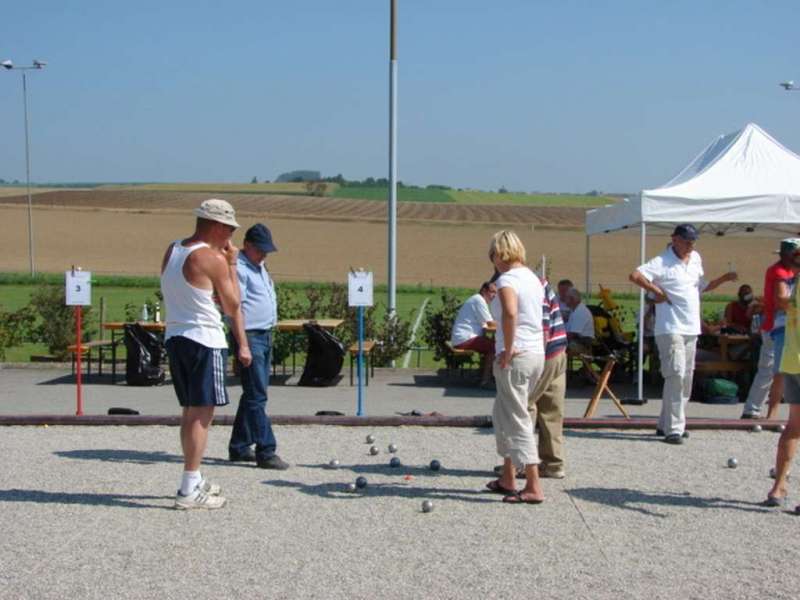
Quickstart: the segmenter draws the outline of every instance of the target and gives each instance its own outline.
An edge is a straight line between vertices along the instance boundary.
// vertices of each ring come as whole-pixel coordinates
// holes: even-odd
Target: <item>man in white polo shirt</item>
[[[485,386],[489,384],[495,353],[495,347],[494,340],[487,337],[484,332],[484,326],[493,319],[489,310],[489,303],[494,299],[496,292],[495,284],[490,282],[484,282],[479,291],[468,299],[459,310],[454,321],[451,336],[451,345],[457,349],[475,350],[482,355],[481,385]]]
[[[662,406],[657,432],[665,435],[664,442],[672,444],[681,444],[685,435],[685,407],[691,395],[697,337],[701,331],[700,294],[714,289],[723,283],[737,280],[736,272],[729,272],[710,282],[705,281],[701,256],[693,249],[699,233],[691,223],[676,226],[672,236],[672,242],[663,253],[637,268],[629,277],[630,281],[652,293],[656,299],[656,319],[654,332],[659,354],[664,385],[662,395]]]
[[[574,353],[590,353],[595,336],[594,319],[592,314],[587,306],[583,303],[581,293],[574,287],[569,289],[566,295],[566,303],[570,311],[570,318],[567,323],[566,328],[570,350]]]

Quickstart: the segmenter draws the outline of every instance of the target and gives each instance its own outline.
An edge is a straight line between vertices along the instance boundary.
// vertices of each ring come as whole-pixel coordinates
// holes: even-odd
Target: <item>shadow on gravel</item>
[[[687,492],[679,493],[651,493],[623,488],[575,488],[565,490],[567,494],[581,500],[637,512],[645,515],[667,519],[669,515],[645,508],[642,505],[682,508],[689,508],[716,509],[720,508],[759,513],[769,513],[768,509],[760,506],[759,502],[745,502],[718,497],[704,498],[691,495]]]
[[[476,379],[460,378],[457,377],[449,378],[445,375],[414,375],[414,383],[408,383],[398,382],[392,383],[388,383],[386,387],[433,388],[444,389],[444,396],[468,397],[483,398],[490,398],[495,396],[495,390],[480,388]]]
[[[171,505],[153,504],[140,501],[155,500],[173,500],[172,496],[129,495],[121,494],[100,494],[86,493],[52,492],[37,490],[9,489],[11,490],[0,490],[0,502],[13,502],[43,504],[73,504],[127,508],[169,509],[173,510]]]
[[[82,460],[95,460],[105,462],[116,462],[146,465],[160,463],[174,463],[183,464],[183,456],[157,451],[143,451],[119,449],[87,449],[83,450],[58,451],[53,453],[59,457]],[[234,466],[250,466],[250,463],[234,463],[226,459],[210,457],[203,457],[203,464]]]
[[[278,487],[295,489],[301,493],[322,498],[355,500],[366,497],[399,497],[419,499],[446,499],[474,503],[487,503],[501,501],[503,496],[479,490],[451,489],[441,488],[421,487],[410,482],[406,484],[396,483],[369,484],[367,488],[354,493],[346,491],[344,482],[309,485],[296,482],[281,480],[264,480],[262,484]]]
[[[662,442],[662,438],[655,435],[653,431],[649,431],[645,434],[640,431],[635,432],[613,431],[583,430],[576,430],[570,429],[564,431],[564,436],[584,439],[607,440],[638,441],[651,442]]]
[[[497,476],[490,470],[481,470],[451,469],[444,466],[438,472],[430,470],[429,466],[419,465],[405,465],[395,468],[391,467],[387,464],[353,465],[349,465],[341,464],[336,470],[353,472],[359,474],[377,474],[391,476],[396,476],[411,475],[415,477],[431,477],[435,478],[444,475],[462,477],[481,477],[494,478]],[[296,466],[307,468],[314,469],[335,470],[324,464],[304,464]]]

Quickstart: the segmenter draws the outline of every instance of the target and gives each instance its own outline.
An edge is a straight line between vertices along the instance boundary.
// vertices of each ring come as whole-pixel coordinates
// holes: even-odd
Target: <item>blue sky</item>
[[[776,83],[799,78],[800,3],[796,1],[665,1],[399,0],[399,176],[406,183],[569,192],[630,191],[661,184],[675,174],[714,137],[755,121],[793,150],[800,152],[800,93],[784,93]],[[269,179],[286,170],[314,169],[351,178],[387,176],[389,0],[322,0],[206,2],[12,1],[5,3],[0,28],[0,58],[28,65],[34,57],[50,62],[46,70],[29,74],[33,180],[38,181],[243,181]],[[0,76],[0,177],[24,179],[24,140],[20,73],[1,71]]]

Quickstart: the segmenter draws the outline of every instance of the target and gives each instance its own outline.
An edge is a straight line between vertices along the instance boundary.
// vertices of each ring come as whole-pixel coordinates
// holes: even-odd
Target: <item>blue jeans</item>
[[[268,330],[248,330],[246,334],[252,355],[252,363],[248,368],[241,367],[241,383],[243,392],[238,407],[229,444],[229,451],[232,456],[243,456],[254,443],[257,459],[266,459],[275,455],[277,443],[274,435],[270,418],[266,415],[266,409],[272,339],[272,333]],[[234,351],[238,353],[234,343]]]

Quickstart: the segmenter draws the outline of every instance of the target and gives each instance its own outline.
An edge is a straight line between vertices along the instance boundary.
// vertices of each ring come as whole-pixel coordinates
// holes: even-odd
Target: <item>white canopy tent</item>
[[[786,148],[755,124],[750,123],[739,131],[717,138],[674,178],[659,188],[642,191],[637,198],[587,211],[585,224],[586,238],[586,290],[590,292],[590,237],[640,226],[641,263],[645,262],[646,233],[648,228],[670,229],[679,223],[693,223],[698,229],[723,233],[741,231],[770,230],[791,235],[800,235],[800,157]],[[642,398],[643,339],[639,336],[639,360],[638,395]],[[640,318],[639,331],[643,330],[644,290],[640,294]]]

